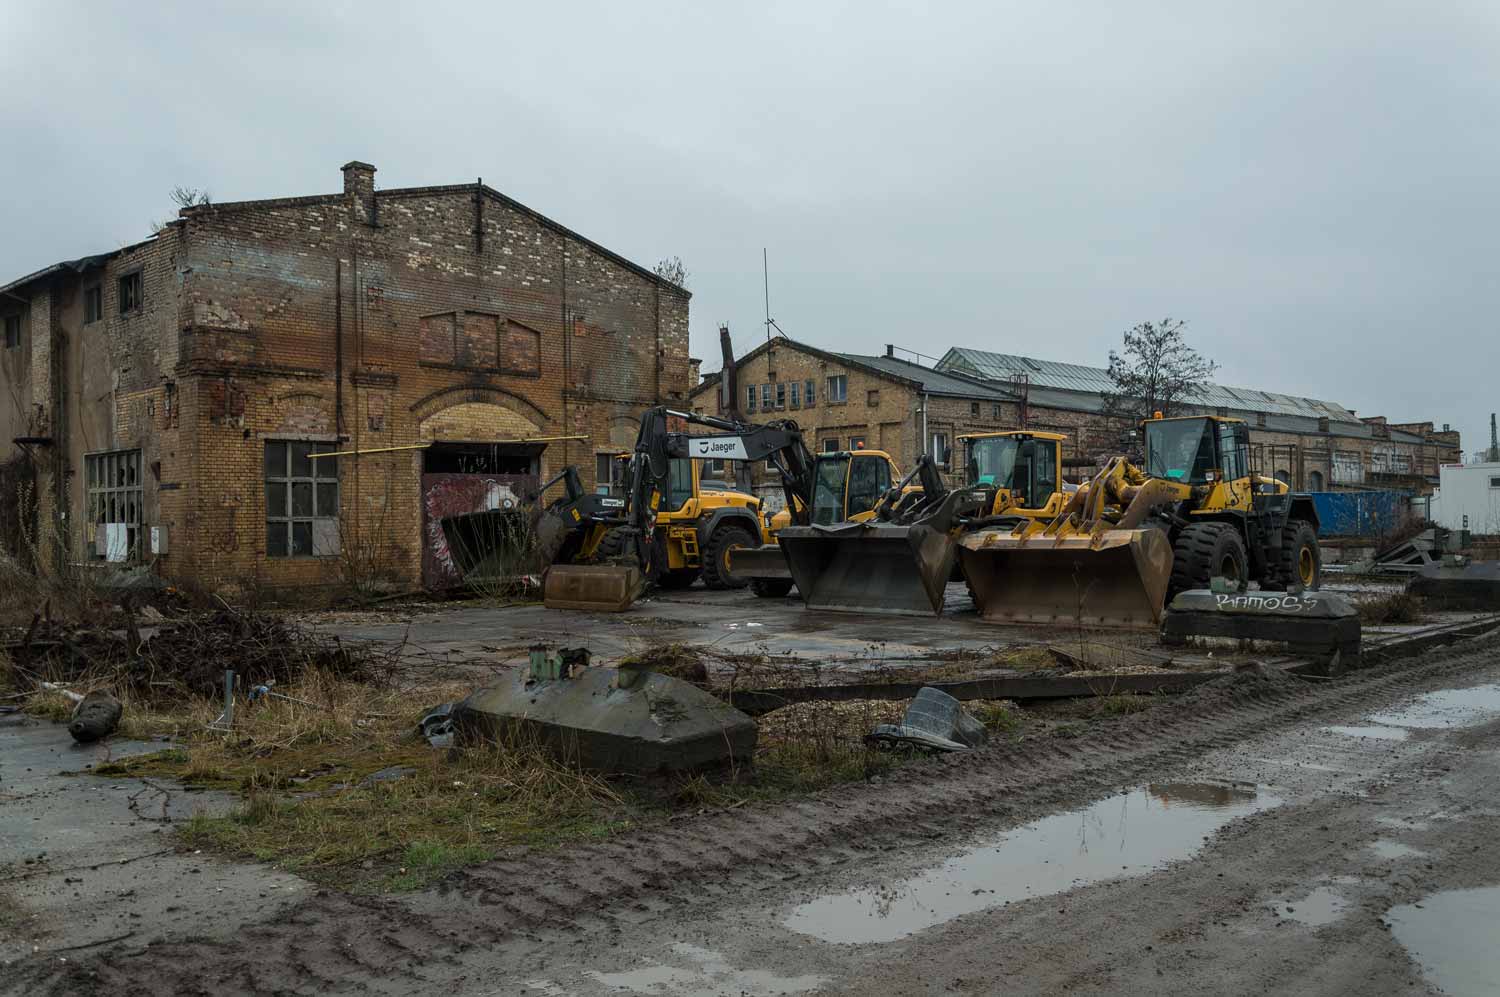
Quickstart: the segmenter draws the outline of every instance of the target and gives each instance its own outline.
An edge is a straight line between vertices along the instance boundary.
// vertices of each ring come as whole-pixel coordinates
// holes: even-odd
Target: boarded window
[[[457,317],[455,312],[445,313],[423,316],[419,319],[419,355],[421,361],[452,365],[455,361],[456,321]]]
[[[338,457],[316,457],[312,455],[336,451],[337,444],[306,441],[273,441],[265,443],[264,464],[266,507],[266,557],[336,556],[339,552],[339,504]]]
[[[878,407],[880,400],[880,393],[878,389],[869,389],[867,392],[867,407]]]
[[[499,316],[477,313],[464,313],[461,333],[458,338],[455,354],[455,363],[460,366],[492,369],[498,366]]]
[[[118,285],[119,310],[122,315],[142,309],[143,303],[142,273],[136,272],[119,278]]]
[[[509,372],[534,375],[540,373],[540,332],[514,321],[506,321],[505,326],[505,336],[501,353],[501,365]]]
[[[97,284],[84,290],[84,320],[87,325],[99,321],[102,317],[102,287]]]
[[[96,559],[117,562],[138,560],[142,514],[141,451],[137,449],[86,455],[85,464],[88,519],[92,556]]]
[[[1363,462],[1361,454],[1355,451],[1336,451],[1333,455],[1331,462],[1332,481],[1341,484],[1358,484],[1363,482]]]
[[[19,347],[21,340],[21,318],[19,314],[4,316],[4,345],[6,349]]]

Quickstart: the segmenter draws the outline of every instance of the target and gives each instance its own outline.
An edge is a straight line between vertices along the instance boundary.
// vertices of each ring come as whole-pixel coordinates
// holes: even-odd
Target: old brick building
[[[1460,434],[1446,426],[1438,431],[1431,422],[1391,423],[1383,416],[1362,417],[1338,403],[1268,391],[1210,384],[1182,410],[1241,418],[1250,426],[1253,459],[1263,473],[1285,480],[1295,488],[1310,491],[1380,488],[1427,494],[1438,484],[1439,465],[1460,460]],[[1072,425],[1073,447],[1083,457],[1119,451],[1121,436],[1132,428],[1104,417],[1103,395],[1114,388],[1105,369],[971,349],[951,348],[936,365],[943,371],[981,379],[1014,397],[1018,423],[1053,428]]]
[[[45,558],[149,562],[161,575],[216,586],[283,588],[382,578],[396,584],[443,583],[452,573],[437,517],[446,512],[501,503],[572,462],[591,487],[608,454],[633,444],[639,412],[653,403],[683,399],[690,387],[687,292],[483,184],[376,190],[373,165],[346,164],[341,193],[192,207],[145,243],[47,268],[0,287],[5,346],[0,356],[0,440],[32,457],[39,473],[37,509]]]
[[[1113,388],[1103,369],[969,349],[951,349],[933,368],[900,358],[892,345],[880,356],[837,353],[779,337],[740,358],[738,374],[741,412],[754,421],[791,416],[807,431],[808,444],[818,449],[868,447],[887,450],[905,471],[921,453],[940,455],[965,433],[1024,428],[1065,434],[1064,459],[1071,480],[1079,480],[1105,456],[1129,450],[1132,427],[1105,415],[1104,394]],[[1249,423],[1255,460],[1263,473],[1284,479],[1295,488],[1312,491],[1386,487],[1423,495],[1436,485],[1439,465],[1459,460],[1459,433],[1427,423],[1389,423],[1382,417],[1362,417],[1336,403],[1249,389],[1213,386],[1187,410],[1238,417]],[[691,393],[695,409],[721,412],[718,376],[711,374]],[[773,482],[756,480],[763,493],[773,495]],[[950,475],[960,470],[949,463],[944,468]]]

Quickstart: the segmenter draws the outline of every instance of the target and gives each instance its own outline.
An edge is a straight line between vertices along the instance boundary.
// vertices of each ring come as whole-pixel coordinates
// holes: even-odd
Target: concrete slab
[[[163,794],[140,780],[113,780],[84,774],[93,765],[166,748],[167,744],[116,740],[85,746],[75,745],[65,726],[14,715],[0,718],[0,959],[11,960],[34,951],[70,953],[112,940],[143,944],[172,935],[233,933],[241,924],[264,919],[303,896],[309,885],[297,877],[259,865],[231,863],[173,850],[169,828],[198,811],[220,812],[236,801],[226,793],[189,793],[171,784]]]

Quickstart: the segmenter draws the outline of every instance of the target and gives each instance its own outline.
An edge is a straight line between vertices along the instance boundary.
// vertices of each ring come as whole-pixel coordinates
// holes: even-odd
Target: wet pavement
[[[303,896],[307,884],[294,876],[263,867],[224,862],[175,850],[170,829],[200,811],[217,811],[238,802],[227,794],[185,791],[176,785],[158,787],[146,781],[93,778],[83,773],[92,766],[170,746],[119,739],[85,747],[76,745],[64,726],[17,715],[0,717],[0,961],[35,952],[83,953],[93,946],[115,941],[145,944],[205,923],[225,924],[265,916]]]
[[[1394,699],[1326,726],[1307,726],[1210,753],[1153,782],[1102,796],[1096,802],[972,836],[960,849],[945,844],[832,870],[824,881],[789,885],[783,898],[745,898],[723,903],[712,917],[654,925],[649,933],[675,940],[636,944],[625,962],[601,952],[584,962],[555,961],[521,993],[696,995],[802,993],[874,994],[1261,992],[1321,994],[1500,994],[1500,963],[1492,945],[1500,900],[1500,685],[1483,680]]]

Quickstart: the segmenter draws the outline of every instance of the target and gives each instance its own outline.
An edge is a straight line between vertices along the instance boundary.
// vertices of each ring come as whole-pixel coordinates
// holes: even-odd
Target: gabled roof
[[[873,356],[841,353],[836,355],[850,363],[910,381],[922,393],[944,396],[1000,400],[1009,400],[1012,395],[979,379],[966,376],[959,372],[942,371],[899,358],[887,356]]]
[[[1008,381],[1024,375],[1032,386],[1100,394],[1116,390],[1104,368],[1035,359],[1030,357],[963,348],[952,348],[939,360],[938,367],[996,381]],[[1327,418],[1336,422],[1358,423],[1359,419],[1354,412],[1335,402],[1210,383],[1203,391],[1188,399],[1188,403],[1202,407],[1312,418]]]
[[[782,335],[759,345],[748,353],[735,359],[737,366],[756,358],[774,346],[785,346],[842,366],[859,369],[886,380],[899,383],[915,391],[936,395],[998,401],[1010,400],[1012,396],[996,386],[960,373],[940,371],[893,357],[834,353]],[[690,397],[717,383],[723,371],[705,376],[703,382],[690,391]]]
[[[481,195],[529,217],[545,227],[588,247],[604,257],[654,282],[663,289],[690,299],[691,292],[636,263],[483,183],[378,189],[374,193],[377,202],[383,200],[457,194]],[[182,208],[179,213],[183,217],[206,214],[324,205],[343,202],[345,194],[323,194],[316,195],[218,203]]]

